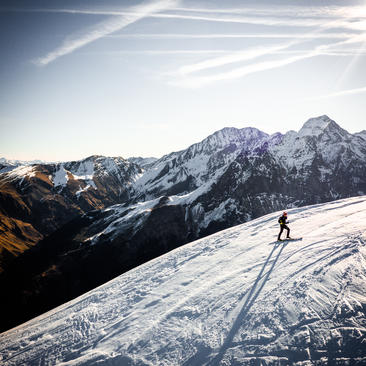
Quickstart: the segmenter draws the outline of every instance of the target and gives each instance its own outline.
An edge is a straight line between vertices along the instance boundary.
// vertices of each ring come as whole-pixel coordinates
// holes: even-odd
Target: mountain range
[[[0,269],[5,259],[21,253],[72,219],[84,213],[94,209],[101,209],[117,203],[122,203],[129,199],[129,187],[142,171],[140,167],[122,158],[108,158],[97,156],[92,156],[81,161],[46,164],[32,164],[17,166],[12,166],[10,171],[3,172],[0,176],[0,229],[2,233],[0,239],[1,250],[0,255]]]
[[[362,196],[288,210],[295,241],[276,242],[278,211],[183,246],[140,266],[61,306],[0,335],[0,360],[7,365],[75,365],[184,366],[317,365],[365,365],[366,361],[366,196]]]
[[[28,319],[100,285],[124,272],[177,247],[229,227],[246,222],[274,211],[366,194],[366,131],[351,135],[327,116],[321,116],[307,121],[298,132],[292,131],[270,135],[253,128],[224,128],[185,150],[169,154],[159,159],[132,158],[128,159],[95,156],[76,162],[21,166],[0,174],[1,266],[4,272],[0,277],[0,284],[10,295],[1,305],[8,316],[1,323],[3,330]]]

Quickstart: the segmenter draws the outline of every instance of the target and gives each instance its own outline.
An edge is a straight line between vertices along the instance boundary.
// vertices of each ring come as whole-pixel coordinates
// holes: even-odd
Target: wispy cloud
[[[64,41],[62,45],[51,52],[35,61],[36,64],[41,65],[46,65],[60,57],[71,53],[78,49],[107,35],[117,31],[143,18],[151,15],[157,12],[169,9],[171,7],[176,6],[178,2],[174,0],[160,0],[160,1],[144,4],[131,8],[129,13],[113,16],[91,28],[83,34],[78,36],[72,37]]]
[[[355,18],[366,17],[366,10],[365,6],[349,5],[351,6],[324,6],[320,5],[316,6],[285,6],[262,6],[234,8],[208,8],[181,7],[174,9],[177,11],[196,13],[205,13],[210,14],[214,13],[219,14],[245,14],[261,16],[268,16],[279,15],[283,17],[321,17],[325,18],[334,17],[342,17]]]
[[[282,7],[271,7],[270,11],[263,8],[222,9],[180,8],[171,4],[156,11],[152,11],[145,16],[167,19],[177,19],[198,21],[236,23],[260,25],[275,26],[310,27],[318,26],[326,29],[333,28],[341,28],[355,30],[366,30],[366,13],[364,7],[316,7],[309,10],[309,7],[290,7],[285,9]],[[119,16],[129,18],[140,17],[143,6],[121,10],[69,9],[66,8],[62,9],[43,8],[34,9],[6,8],[0,9],[0,11],[57,13],[74,14]],[[153,4],[158,7],[161,2],[169,2],[168,0],[162,1]],[[170,9],[170,13],[165,12]]]
[[[302,6],[298,5],[294,6],[280,6],[282,5],[264,6],[258,5],[249,7],[229,8],[215,8],[207,6],[205,8],[193,7],[183,7],[176,3],[176,6],[170,6],[169,10],[173,12],[186,13],[217,14],[229,14],[257,16],[265,16],[269,17],[274,15],[284,17],[321,17],[326,18],[333,17],[340,18],[338,17],[357,18],[366,17],[366,7],[361,5],[353,5],[341,6],[337,5],[331,6],[324,6],[320,5],[316,6]],[[111,15],[123,15],[127,13],[134,13],[135,9],[111,9],[69,8],[53,8],[11,7],[0,7],[0,12],[36,12],[86,14]]]
[[[319,96],[312,98],[307,99],[307,100],[312,101],[317,100],[328,99],[332,98],[345,96],[357,94],[366,93],[366,87],[360,87],[362,88],[357,88],[339,91],[338,92],[330,93],[325,95]]]
[[[88,52],[82,54],[93,55],[99,54],[115,56],[122,55],[153,55],[151,56],[158,55],[156,56],[165,55],[203,55],[222,54],[226,54],[229,52],[233,53],[236,51],[230,51],[223,49],[176,49],[178,50],[170,49],[162,49],[140,50],[129,50],[125,49],[125,50],[110,51],[98,52]]]
[[[282,16],[275,17],[265,16],[245,16],[233,14],[226,15],[226,14],[201,15],[189,14],[173,14],[161,13],[159,14],[151,14],[152,17],[167,19],[178,19],[196,21],[218,22],[227,23],[234,23],[247,24],[271,26],[302,27],[317,27],[325,29],[335,29],[362,30],[362,31],[366,30],[366,21],[363,17],[358,18],[346,17],[341,18],[339,17],[330,17],[329,19],[320,17],[301,17],[293,18]]]
[[[252,34],[248,33],[240,34],[185,34],[171,33],[149,34],[145,33],[137,34],[117,34],[109,35],[106,37],[110,38],[131,39],[129,38],[142,39],[312,39],[341,39],[350,37],[354,35],[354,33],[320,33],[316,34],[312,33],[272,33]]]
[[[285,39],[290,40],[283,44],[259,47],[238,52],[226,51],[226,55],[218,57],[214,54],[222,54],[226,50],[199,50],[176,49],[158,50],[123,50],[111,53],[129,54],[128,53],[157,55],[162,54],[212,54],[211,58],[180,66],[174,72],[166,73],[163,77],[169,76],[169,83],[186,87],[198,87],[218,81],[236,79],[253,73],[282,67],[298,61],[315,57],[321,55],[351,55],[358,50],[347,50],[342,47],[363,42],[364,30],[366,30],[366,13],[363,8],[355,7],[312,7],[310,11],[308,7],[274,7],[266,8],[262,7],[227,9],[217,9],[187,8],[179,7],[179,0],[162,0],[120,10],[66,9],[38,9],[38,11],[98,15],[110,15],[107,20],[96,25],[80,36],[72,37],[64,41],[62,45],[43,57],[37,60],[38,65],[46,65],[55,60],[103,37],[124,38],[191,39],[226,39],[230,38]],[[111,34],[145,17],[150,17],[162,19],[178,19],[192,21],[224,22],[271,26],[276,32],[257,34],[177,34],[172,33],[162,34]],[[308,49],[288,50],[292,46],[305,41],[322,40],[323,45]],[[266,59],[248,64],[256,58],[282,54],[287,56],[280,59],[270,60]],[[231,70],[223,72],[218,70],[221,66],[232,65],[241,62],[246,62],[244,66],[236,67]],[[298,27],[309,27],[310,31],[306,33],[299,33]],[[211,75],[199,73],[207,70],[213,71]],[[291,28],[296,31],[290,33]]]
[[[293,41],[285,44],[266,47],[250,49],[243,52],[236,52],[222,57],[211,59],[201,62],[181,67],[178,71],[179,74],[184,75],[190,74],[195,72],[217,67],[238,62],[242,61],[246,61],[250,60],[282,50],[288,48],[294,44]]]
[[[331,18],[354,18],[358,19],[366,17],[366,10],[365,6],[349,5],[351,6],[285,6],[258,6],[235,8],[213,8],[207,7],[203,8],[195,7],[179,7],[178,4],[175,6],[170,6],[169,9],[171,12],[187,14],[187,13],[194,14],[214,14],[223,15],[223,14],[268,17],[274,16],[279,17],[314,18],[312,17]],[[111,9],[69,8],[57,8],[5,7],[0,7],[0,12],[33,12],[56,13],[76,14],[97,15],[124,15],[133,13],[136,9]]]
[[[175,17],[183,19],[199,20],[206,21],[242,23],[271,26],[312,27],[316,26],[325,29],[344,29],[356,31],[366,31],[366,7],[361,5],[337,6],[285,6],[276,6],[266,7],[260,6],[241,8],[180,8],[176,8],[175,11],[183,12],[183,14],[160,14],[161,17]]]
[[[319,54],[318,50],[309,52],[309,53],[277,60],[260,62],[251,64],[243,67],[237,68],[227,72],[217,73],[212,75],[206,76],[178,79],[175,81],[169,83],[177,86],[192,88],[196,88],[201,87],[214,82],[220,81],[237,79],[248,75],[262,71],[273,69],[285,66],[290,64],[304,59],[313,57]]]
[[[315,18],[303,19],[287,19],[284,17],[275,18],[271,17],[242,16],[233,14],[227,15],[216,14],[214,15],[210,15],[176,14],[178,13],[172,14],[163,13],[159,14],[152,14],[151,16],[156,18],[171,19],[175,19],[203,21],[212,22],[231,23],[252,24],[256,25],[279,26],[288,26],[307,27],[320,26],[324,25],[324,20]],[[349,23],[343,22],[338,22],[339,26],[343,25],[347,25]]]
[[[322,28],[341,28],[353,30],[366,30],[366,6],[315,6],[311,7],[307,6],[277,6],[265,7],[261,6],[242,8],[211,8],[179,7],[177,1],[161,0],[152,5],[158,8],[160,3],[172,3],[167,6],[163,6],[157,11],[152,10],[147,16],[161,18],[217,22],[239,23],[260,25],[275,26],[309,27],[318,26]],[[144,10],[144,5],[122,10],[88,9],[48,8],[0,8],[0,12],[38,12],[95,15],[103,15],[139,18]]]
[[[153,56],[168,55],[213,55],[217,54],[226,55],[222,58],[231,57],[230,55],[240,54],[244,52],[234,50],[222,49],[168,49],[134,50],[125,49],[125,50],[94,52],[84,52],[83,55],[108,55],[112,56],[125,55],[149,55]],[[366,55],[366,50],[362,51],[358,49],[337,50],[327,49],[329,50],[324,50],[318,55],[331,56],[345,56],[343,57],[351,56]],[[301,50],[280,50],[271,52],[272,55],[301,55],[313,52],[313,50],[307,49]],[[177,71],[164,74],[167,76],[177,76]],[[227,63],[223,63],[222,67]],[[185,66],[180,67],[184,68]]]
[[[197,64],[195,69],[195,65],[187,65],[177,70],[175,80],[169,82],[170,84],[182,87],[196,88],[220,81],[237,79],[251,74],[267,70],[279,68],[299,61],[322,55],[329,55],[329,54],[337,51],[337,48],[345,45],[359,43],[364,43],[366,35],[356,35],[342,41],[317,46],[310,50],[304,50],[299,54],[277,60],[264,61],[250,64],[242,67],[236,68],[226,72],[218,72],[212,75],[198,76],[188,76],[181,72],[182,68],[187,67],[187,71],[198,71],[199,68],[204,69],[204,64],[208,67],[214,67],[214,65],[221,66],[217,61],[217,58],[204,61],[206,62]],[[231,56],[228,56],[226,61],[230,61]],[[220,60],[224,61],[223,56]],[[277,50],[276,52],[281,52],[281,50]],[[189,74],[190,72],[185,73]]]

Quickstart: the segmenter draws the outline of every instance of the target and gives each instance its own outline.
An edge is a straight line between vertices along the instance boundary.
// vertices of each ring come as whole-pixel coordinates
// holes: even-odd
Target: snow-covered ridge
[[[54,162],[50,162],[41,160],[20,160],[12,159],[0,158],[0,164],[16,166],[20,166],[20,165],[24,166],[25,165],[44,164],[51,164]]]
[[[281,141],[282,135],[278,133],[269,135],[255,128],[250,127],[242,129],[230,128],[225,128],[212,134],[202,141],[192,145],[185,150],[169,154],[156,161],[136,182],[134,186],[139,198],[139,193],[147,199],[153,199],[160,195],[165,194],[173,195],[178,194],[183,195],[191,192],[204,184],[212,185],[221,174],[227,169],[228,165],[236,159],[239,154],[243,153],[251,155],[262,154]]]
[[[360,137],[364,139],[366,142],[366,130],[364,130],[360,132],[355,134],[355,135]]]
[[[0,174],[7,173],[21,166],[23,167],[35,165],[40,164],[53,164],[53,163],[40,160],[30,160],[32,161],[18,160],[12,159],[0,158]],[[25,176],[21,178],[24,179]]]
[[[320,163],[324,163],[324,169],[328,170],[342,162],[346,167],[352,159],[357,159],[360,161],[364,161],[366,157],[366,145],[365,140],[359,138],[357,134],[353,135],[343,129],[327,116],[320,116],[320,117],[309,119],[298,132],[290,131],[284,135],[282,142],[272,147],[270,151],[278,161],[286,167],[290,169],[294,167],[299,171],[309,168],[313,163],[317,159]]]
[[[142,168],[144,169],[148,168],[154,163],[158,160],[158,158],[152,157],[145,158],[141,157],[131,157],[127,159],[127,160],[138,165]]]
[[[204,185],[209,189],[226,170],[231,163],[241,154],[249,156],[259,156],[269,152],[275,161],[287,170],[291,171],[294,167],[298,175],[307,174],[316,159],[324,180],[340,162],[346,167],[353,158],[363,162],[366,158],[366,136],[364,131],[353,135],[341,128],[332,120],[327,115],[309,119],[298,132],[290,131],[283,135],[279,133],[271,135],[252,127],[240,129],[234,128],[225,128],[212,134],[200,142],[192,145],[186,149],[166,155],[159,159],[151,158],[110,158],[94,156],[80,161],[55,164],[55,169],[50,178],[55,186],[61,188],[66,186],[71,179],[85,182],[77,192],[79,193],[91,188],[98,189],[95,180],[95,174],[99,176],[112,174],[125,185],[125,173],[133,163],[141,169],[132,174],[128,181],[130,188],[130,195],[134,202],[155,199],[163,195],[184,195],[191,193]]]
[[[11,167],[11,169],[4,168],[3,176],[7,180],[17,180],[21,183],[26,177],[31,178],[36,176],[36,172],[44,173],[46,171],[50,171],[48,177],[51,184],[56,188],[60,190],[68,186],[71,180],[80,182],[79,188],[76,192],[77,196],[91,188],[98,189],[96,181],[99,179],[107,179],[112,176],[121,185],[121,189],[127,185],[131,185],[141,174],[141,169],[134,163],[119,157],[92,156],[82,160],[51,164],[44,164],[22,165],[18,167]]]
[[[0,335],[0,357],[6,365],[32,364],[59,365],[103,364],[126,365],[224,365],[277,364],[307,365],[347,364],[352,361],[360,365],[366,363],[366,351],[364,344],[366,337],[365,317],[366,301],[366,196],[288,210],[292,236],[304,238],[298,241],[276,243],[278,211],[184,246],[124,274],[104,285],[58,308]]]
[[[111,240],[112,240],[125,231],[127,227],[132,228],[130,235],[131,237],[139,230],[143,227],[144,223],[147,218],[155,208],[163,206],[174,206],[178,205],[187,206],[193,203],[196,199],[205,189],[205,187],[200,187],[202,188],[185,195],[168,196],[163,196],[150,200],[126,206],[125,204],[117,204],[102,210],[101,220],[95,219],[90,228],[91,231],[95,231],[94,227],[98,227],[102,228],[90,237],[85,239],[84,242],[89,242],[93,245],[97,244],[101,236],[109,235]],[[208,221],[213,218],[208,213],[207,219],[201,223],[197,223],[198,227],[206,227]],[[222,207],[219,213],[220,214],[224,210]],[[226,204],[224,201],[222,206]],[[199,210],[198,206],[195,210]],[[197,212],[196,216],[200,214]]]
[[[94,163],[91,159],[87,159],[82,161],[69,163],[61,163],[55,166],[55,170],[54,174],[50,177],[55,187],[62,187],[66,186],[69,180],[69,176],[76,180],[84,181],[87,185],[89,187],[97,188],[93,180],[94,176]]]
[[[34,167],[30,165],[24,165],[26,166],[22,166],[14,167],[8,171],[4,171],[3,174],[6,174],[6,179],[7,181],[18,180],[21,184],[23,180],[27,177],[34,177],[36,173]]]
[[[366,159],[366,140],[359,134],[350,134],[325,115],[309,119],[298,132],[290,131],[283,135],[279,133],[270,135],[251,127],[241,129],[233,128],[225,128],[212,134],[202,141],[191,146],[184,150],[167,155],[158,160],[149,167],[133,185],[134,192],[132,196],[136,202],[155,199],[162,195],[186,195],[195,192],[203,194],[210,191],[231,165],[241,154],[253,159],[255,165],[255,158],[267,155],[273,160],[272,165],[267,162],[265,167],[269,175],[276,166],[283,169],[282,174],[297,179],[308,178],[313,175],[319,178],[323,183],[330,180],[335,171],[348,171],[356,176],[358,181]],[[250,178],[250,172],[244,170],[238,179]],[[365,189],[360,189],[354,194],[365,194]],[[333,197],[340,197],[336,191]]]

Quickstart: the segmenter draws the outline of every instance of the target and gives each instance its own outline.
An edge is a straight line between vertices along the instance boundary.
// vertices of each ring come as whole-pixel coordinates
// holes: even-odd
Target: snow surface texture
[[[153,260],[58,308],[0,335],[0,357],[3,364],[9,365],[198,365],[244,365],[262,361],[269,365],[289,364],[306,365],[346,364],[350,361],[366,364],[366,196],[288,210],[292,235],[303,240],[276,243],[279,211],[191,243]]]

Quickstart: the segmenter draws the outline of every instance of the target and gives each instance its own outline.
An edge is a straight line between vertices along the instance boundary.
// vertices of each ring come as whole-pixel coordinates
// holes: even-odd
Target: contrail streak
[[[35,61],[36,64],[42,65],[46,65],[60,57],[69,54],[78,49],[105,36],[121,29],[145,17],[160,11],[169,9],[171,7],[176,5],[178,1],[170,0],[162,0],[160,1],[137,6],[131,9],[131,12],[126,13],[123,15],[114,16],[98,24],[90,29],[85,33],[83,35],[65,40],[64,43],[53,51]]]

